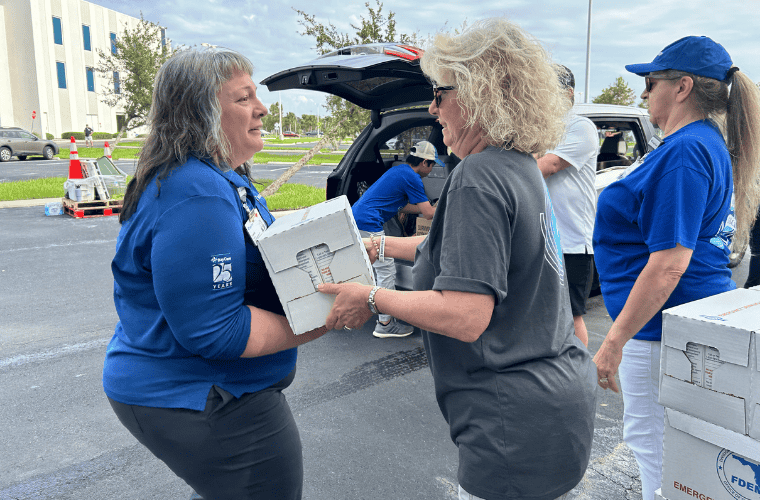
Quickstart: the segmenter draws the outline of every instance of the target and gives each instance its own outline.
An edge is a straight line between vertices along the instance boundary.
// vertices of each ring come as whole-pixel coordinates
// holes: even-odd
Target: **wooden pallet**
[[[64,213],[76,218],[86,218],[108,216],[120,214],[124,200],[114,200],[76,201],[66,198],[62,198]]]

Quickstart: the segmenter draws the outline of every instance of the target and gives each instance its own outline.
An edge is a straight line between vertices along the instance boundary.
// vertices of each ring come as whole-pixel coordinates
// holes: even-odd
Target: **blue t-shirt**
[[[120,319],[107,349],[103,374],[105,393],[114,400],[132,405],[203,410],[210,387],[216,385],[237,397],[266,388],[286,377],[295,367],[297,351],[292,349],[256,358],[242,358],[251,329],[251,315],[247,304],[283,315],[283,311],[259,251],[244,235],[244,212],[236,187],[246,187],[248,207],[256,207],[268,225],[274,220],[268,211],[264,200],[245,179],[233,171],[223,172],[210,163],[192,157],[160,181],[160,194],[155,180],[150,183],[141,197],[135,213],[121,227],[112,264],[115,306]]]
[[[736,287],[728,267],[731,242],[736,226],[733,198],[732,165],[723,137],[711,121],[697,121],[680,129],[665,139],[661,145],[626,170],[621,177],[603,190],[599,197],[593,240],[595,259],[606,307],[613,320],[619,315],[636,280],[653,252],[674,248],[679,244],[694,251],[689,266],[663,308],[668,308],[727,291]],[[661,310],[636,334],[635,339],[657,341],[661,340],[662,320]]]
[[[352,210],[358,229],[369,232],[379,232],[383,230],[383,225],[395,215],[398,211],[409,203],[416,204],[428,201],[421,178],[408,164],[402,164],[391,168],[374,183],[352,207]]]

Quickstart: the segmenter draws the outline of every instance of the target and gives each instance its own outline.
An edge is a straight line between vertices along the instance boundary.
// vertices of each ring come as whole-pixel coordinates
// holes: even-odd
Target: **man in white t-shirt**
[[[571,110],[566,117],[566,127],[564,139],[556,148],[537,160],[538,166],[544,177],[554,206],[564,258],[576,334],[584,344],[588,346],[588,333],[582,316],[586,313],[585,305],[590,293],[594,272],[592,240],[596,206],[595,178],[599,141],[596,126],[588,118],[577,115]],[[560,74],[560,79],[565,86],[573,103],[575,81],[571,71],[563,66],[564,72]]]

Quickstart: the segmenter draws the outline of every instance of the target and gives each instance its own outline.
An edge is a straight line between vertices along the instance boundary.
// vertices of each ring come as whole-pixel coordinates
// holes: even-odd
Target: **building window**
[[[82,25],[83,34],[83,38],[84,50],[87,51],[91,51],[91,44],[90,27],[86,25]]]
[[[88,67],[87,66],[86,70],[87,90],[91,92],[95,92],[94,85],[94,72],[92,68]]]
[[[116,34],[112,32],[110,33],[111,45],[111,51],[114,55],[118,54],[118,52],[116,44]]]
[[[57,72],[58,84],[58,88],[63,89],[67,89],[66,81],[65,64],[62,62],[56,62]]]
[[[117,94],[121,94],[120,85],[120,81],[119,72],[113,72],[114,89],[114,93]]]
[[[61,19],[58,17],[52,17],[53,25],[54,43],[59,45],[63,45],[62,36],[62,28]]]

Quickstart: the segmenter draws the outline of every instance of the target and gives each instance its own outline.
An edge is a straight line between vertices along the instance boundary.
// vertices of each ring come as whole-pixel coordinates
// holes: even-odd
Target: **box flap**
[[[348,218],[344,212],[338,212],[325,215],[317,219],[312,219],[308,225],[304,225],[296,230],[287,230],[303,225],[297,221],[295,226],[280,226],[281,230],[270,233],[270,229],[275,228],[275,223],[263,233],[258,242],[258,247],[262,253],[267,253],[272,272],[276,273],[288,268],[298,265],[298,253],[302,250],[311,248],[326,244],[331,252],[336,252],[355,243],[356,237],[350,229]]]
[[[327,216],[347,210],[350,212],[351,208],[345,195],[340,196],[303,209],[297,210],[276,219],[274,223],[267,229],[262,237],[268,237],[273,236],[297,226],[308,224]]]
[[[746,425],[745,400],[738,397],[701,388],[688,382],[681,381],[664,374],[661,378],[659,403],[668,408],[676,408],[698,418],[718,425],[729,430],[743,434],[747,432]]]
[[[666,408],[666,417],[670,426],[719,447],[724,448],[750,459],[755,460],[760,460],[760,443],[748,436],[744,435],[680,412],[671,408]]]

